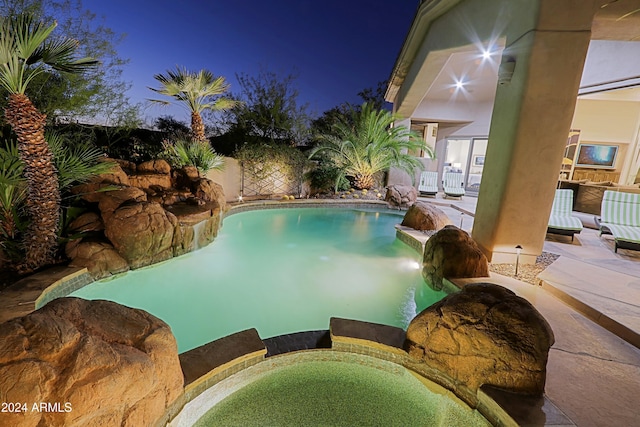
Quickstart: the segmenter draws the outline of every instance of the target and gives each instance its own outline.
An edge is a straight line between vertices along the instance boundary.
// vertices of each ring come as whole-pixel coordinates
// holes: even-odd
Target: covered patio
[[[436,147],[436,160],[423,159],[427,170],[437,170],[440,176],[449,171],[463,173],[468,194],[477,193],[478,201],[472,235],[492,262],[514,261],[517,245],[522,247],[521,262],[533,262],[543,249],[547,222],[563,165],[578,96],[587,97],[621,97],[621,88],[626,88],[628,132],[616,133],[620,126],[612,122],[585,136],[589,141],[599,138],[596,133],[610,132],[602,141],[615,141],[621,150],[616,164],[604,171],[621,183],[634,183],[637,168],[639,108],[637,68],[630,62],[638,56],[624,54],[639,50],[640,4],[637,0],[568,2],[545,0],[523,2],[483,1],[430,0],[422,1],[397,59],[385,98],[394,105],[394,111],[405,119],[400,122],[420,132],[428,143]],[[464,157],[451,156],[450,147],[463,140]],[[585,62],[599,66],[585,68]]]

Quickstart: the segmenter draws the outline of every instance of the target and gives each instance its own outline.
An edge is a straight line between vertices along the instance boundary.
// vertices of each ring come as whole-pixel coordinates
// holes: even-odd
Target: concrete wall
[[[226,201],[237,201],[241,190],[241,168],[239,163],[236,159],[229,157],[224,157],[225,165],[223,171],[209,171],[206,176],[209,179],[219,184],[223,187],[226,198]]]
[[[640,101],[627,100],[621,101],[609,99],[584,99],[580,98],[577,103],[571,127],[580,131],[580,143],[609,144],[620,145],[615,166],[615,172],[621,173],[619,182],[625,184],[633,184],[638,170],[638,165],[633,155],[638,149],[638,131],[640,127]]]

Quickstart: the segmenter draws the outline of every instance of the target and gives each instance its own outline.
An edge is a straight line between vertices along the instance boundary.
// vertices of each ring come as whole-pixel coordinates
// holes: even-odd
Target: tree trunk
[[[369,189],[373,188],[375,181],[374,183],[374,178],[372,175],[368,174],[357,174],[355,177],[354,182],[354,186],[358,189]]]
[[[197,112],[193,111],[191,115],[191,128],[192,136],[195,141],[202,142],[207,142],[205,134],[205,127],[201,115]]]
[[[58,228],[60,213],[60,193],[57,172],[53,163],[53,156],[44,137],[44,131],[46,116],[40,113],[25,94],[11,94],[5,112],[6,120],[12,127],[17,136],[19,155],[24,164],[24,175],[27,181],[27,193],[26,206],[30,219],[24,238],[24,246],[26,253],[25,262],[20,268],[26,272],[33,271],[54,261],[55,252],[57,248]]]

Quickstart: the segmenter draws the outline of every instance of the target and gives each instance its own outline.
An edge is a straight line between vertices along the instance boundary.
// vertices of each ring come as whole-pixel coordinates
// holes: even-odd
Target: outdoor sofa
[[[640,194],[606,190],[604,194],[602,202],[600,218],[596,218],[596,224],[598,224],[600,229],[600,235],[606,234],[610,234],[614,237],[615,243],[615,253],[619,248],[635,250],[640,250]]]
[[[446,196],[451,197],[460,198],[465,195],[465,190],[463,186],[463,174],[455,172],[445,172],[443,178],[443,190]]]
[[[576,233],[580,233],[583,229],[583,225],[580,219],[572,215],[573,199],[573,191],[569,189],[557,189],[554,198],[550,216],[549,218],[547,233],[571,236],[572,242]]]
[[[423,171],[420,176],[420,179],[418,189],[420,195],[433,196],[437,195],[438,191],[438,173],[431,171]]]

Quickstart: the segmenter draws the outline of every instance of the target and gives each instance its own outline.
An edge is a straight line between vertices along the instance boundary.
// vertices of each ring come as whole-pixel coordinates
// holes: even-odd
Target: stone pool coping
[[[236,202],[229,206],[224,216],[226,217],[234,214],[248,211],[259,210],[284,208],[329,207],[327,208],[336,207],[345,207],[355,209],[365,209],[386,208],[387,210],[399,212],[401,209],[392,207],[386,202],[379,200],[360,200],[322,199],[297,199],[293,200],[265,200],[246,202]]]
[[[93,278],[85,268],[61,266],[56,266],[24,278],[0,292],[0,323],[29,314],[53,299],[64,296],[93,282]]]

